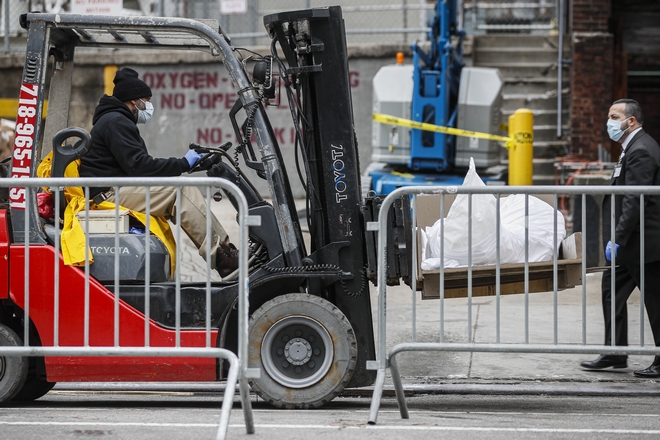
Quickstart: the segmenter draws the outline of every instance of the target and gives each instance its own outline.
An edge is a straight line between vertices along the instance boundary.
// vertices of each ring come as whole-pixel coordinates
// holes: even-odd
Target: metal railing
[[[212,341],[218,330],[211,327],[212,304],[211,289],[217,283],[212,283],[210,258],[204,269],[205,281],[195,283],[203,287],[205,316],[197,317],[206,324],[194,328],[182,325],[182,292],[180,264],[181,245],[176,246],[176,268],[168,284],[175,284],[174,326],[158,325],[150,313],[151,293],[150,275],[152,271],[150,236],[152,223],[148,220],[141,236],[145,237],[144,313],[136,318],[136,312],[120,300],[119,223],[119,205],[114,209],[114,284],[107,280],[104,287],[90,275],[90,252],[85,252],[85,265],[79,269],[84,275],[84,288],[75,294],[82,298],[82,317],[68,310],[63,297],[75,286],[60,286],[62,273],[70,267],[64,266],[60,249],[60,221],[53,221],[54,237],[51,245],[34,246],[31,240],[38,240],[29,233],[40,220],[36,217],[34,196],[37,188],[52,188],[55,213],[60,213],[61,196],[59,189],[69,186],[84,187],[87,195],[90,187],[112,187],[116,195],[122,186],[139,186],[148,187],[164,186],[177,188],[175,240],[181,244],[180,209],[181,188],[194,186],[204,189],[207,205],[207,237],[211,230],[211,211],[212,193],[219,187],[232,195],[238,203],[238,217],[239,233],[237,245],[239,249],[248,250],[248,226],[260,224],[260,218],[249,217],[246,199],[236,185],[223,179],[174,177],[169,178],[24,178],[19,180],[7,178],[0,179],[0,188],[29,188],[25,193],[25,209],[24,222],[12,222],[13,230],[23,229],[24,239],[9,244],[6,252],[18,261],[23,257],[22,266],[24,285],[7,280],[11,296],[20,299],[24,316],[22,329],[14,329],[24,342],[22,346],[0,346],[0,356],[82,356],[204,358],[225,359],[229,364],[217,435],[218,439],[225,439],[237,384],[239,389],[247,433],[255,433],[247,379],[260,373],[247,367],[248,351],[248,251],[239,251],[239,265],[237,278],[238,304],[237,354],[214,345]],[[91,307],[92,300],[99,302],[98,296],[91,295],[92,289],[105,292],[114,298],[113,310],[105,310],[113,316],[113,335],[105,334],[105,339],[98,334],[98,325],[90,318],[99,312]],[[128,324],[131,319],[144,320],[144,345],[122,346],[122,328],[137,329],[137,324]],[[30,344],[39,336],[31,322],[31,313],[41,313],[42,322],[52,321],[52,344],[40,339],[40,345]],[[64,322],[83,321],[82,342],[70,344],[71,336],[59,328]],[[44,311],[45,292],[30,287],[36,285],[52,283],[52,310]],[[43,261],[44,253],[38,250],[46,247],[53,249],[54,261]],[[11,276],[20,277],[20,263],[13,262]],[[53,268],[55,273],[35,272],[35,267]],[[83,230],[89,231],[89,216],[80,222]],[[85,248],[90,249],[90,234],[85,234]],[[211,242],[207,239],[206,254],[210,254]],[[85,211],[89,212],[90,200],[85,201]],[[148,190],[145,203],[149,206],[150,195]],[[216,366],[210,368],[215,372],[220,367]]]
[[[410,187],[397,189],[387,196],[383,202],[377,223],[370,223],[367,229],[378,231],[378,249],[386,249],[387,214],[391,205],[400,197],[412,197],[413,225],[417,225],[417,203],[420,195],[434,194],[439,196],[438,219],[446,212],[445,195],[468,195],[467,241],[469,252],[468,261],[463,279],[467,278],[467,336],[458,342],[450,342],[445,338],[446,281],[445,273],[449,271],[441,264],[438,272],[423,277],[437,277],[439,308],[438,342],[417,342],[417,306],[415,291],[412,297],[412,337],[410,341],[388,346],[387,333],[387,309],[386,256],[384,251],[378,254],[377,361],[368,361],[368,367],[378,371],[371,404],[369,423],[376,423],[387,371],[390,370],[402,419],[409,417],[397,356],[407,352],[476,352],[568,354],[660,355],[660,347],[645,346],[644,326],[645,262],[645,240],[644,210],[646,197],[660,197],[660,186],[531,186],[511,187],[474,188],[454,187]],[[641,265],[639,345],[615,346],[616,325],[615,312],[615,294],[611,294],[610,314],[612,345],[592,344],[587,343],[586,285],[587,263],[585,258],[579,263],[572,262],[579,265],[581,273],[581,328],[562,329],[571,335],[569,342],[560,343],[558,336],[559,321],[558,292],[560,287],[558,283],[559,260],[557,215],[555,215],[553,237],[554,249],[552,261],[545,262],[551,267],[552,288],[545,290],[530,290],[532,264],[529,260],[529,195],[552,195],[552,207],[557,214],[559,201],[567,196],[574,198],[574,203],[581,203],[582,211],[580,226],[583,237],[588,234],[587,221],[587,196],[600,197],[631,196],[640,197],[640,259]],[[525,242],[524,278],[516,280],[525,286],[521,291],[524,295],[524,330],[515,337],[524,340],[519,343],[503,343],[499,331],[502,325],[501,290],[505,275],[500,257],[501,213],[500,208],[502,195],[525,194],[524,226]],[[497,250],[495,263],[489,267],[494,273],[494,292],[488,293],[495,296],[495,336],[493,341],[475,342],[473,335],[472,299],[476,288],[472,279],[479,269],[471,264],[473,241],[473,196],[492,193],[496,200],[495,232]],[[551,343],[530,343],[530,308],[529,293],[538,291],[553,293]],[[617,261],[614,255],[606,267],[590,267],[589,271],[611,270],[611,292],[615,292]],[[417,242],[413,240],[413,275],[410,286],[417,286],[415,266],[419,268]],[[608,232],[612,242],[615,242],[615,213],[612,202],[610,213],[602,212],[610,217],[611,228]],[[440,239],[440,262],[444,261],[445,251],[444,239]],[[443,222],[440,227],[440,238],[445,235]],[[595,234],[600,234],[597,224]]]
[[[500,33],[512,32],[517,33],[523,32],[546,33],[557,30],[556,13],[556,6],[557,0],[527,0],[523,1],[499,0],[463,0],[464,11],[463,16],[465,21],[464,26],[469,33],[493,32]]]

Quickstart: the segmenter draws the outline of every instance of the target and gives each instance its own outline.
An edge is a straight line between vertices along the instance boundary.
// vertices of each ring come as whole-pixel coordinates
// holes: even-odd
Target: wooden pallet
[[[553,261],[529,263],[528,278],[528,293],[554,291],[553,272]],[[500,269],[500,295],[525,293],[525,264],[501,264]],[[472,271],[472,296],[491,296],[496,295],[496,266],[492,265],[485,266],[473,266]],[[444,274],[445,298],[468,297],[468,271],[466,267],[445,269]],[[557,267],[557,289],[562,290],[582,284],[581,259],[571,259],[569,260],[558,260]],[[422,271],[422,299],[440,299],[440,270]]]

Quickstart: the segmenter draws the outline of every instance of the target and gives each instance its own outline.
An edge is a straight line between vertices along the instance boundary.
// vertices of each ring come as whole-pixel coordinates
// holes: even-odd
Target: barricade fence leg
[[[396,358],[396,353],[389,358],[390,370],[392,375],[393,383],[395,391],[400,412],[401,418],[405,419],[409,419],[409,414],[406,401],[398,365]]]
[[[216,437],[216,440],[225,440],[228,428],[230,415],[233,403],[238,375],[238,359],[234,356],[228,356],[227,359],[230,365],[227,380],[225,391],[223,397],[222,406],[219,425]]]
[[[377,420],[378,413],[384,385],[386,371],[386,367],[382,368],[379,368],[377,372],[376,383],[375,382],[374,390],[370,407],[370,411],[368,423],[371,425],[375,425]]]
[[[239,387],[242,406],[246,428],[247,434],[254,434],[255,430],[252,410],[249,392],[249,388],[247,378],[241,377],[239,380]]]

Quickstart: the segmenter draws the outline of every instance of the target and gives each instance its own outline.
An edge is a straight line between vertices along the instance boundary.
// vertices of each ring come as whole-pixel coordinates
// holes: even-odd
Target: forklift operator
[[[91,147],[89,152],[81,158],[79,173],[81,177],[123,177],[142,176],[155,177],[178,176],[192,168],[203,155],[190,150],[181,158],[155,158],[149,154],[136,124],[148,122],[153,113],[153,106],[150,101],[152,94],[150,87],[138,77],[138,73],[129,67],[116,71],[112,96],[104,95],[100,100],[93,117],[93,127],[91,131]],[[206,240],[211,239],[211,264],[224,279],[238,267],[238,251],[234,245],[228,242],[228,235],[216,217],[211,215],[211,238],[206,235],[207,204],[199,189],[187,186],[181,188],[181,227],[198,249],[201,256],[208,261],[206,253]],[[115,194],[113,188],[89,188],[94,205],[106,201],[117,203],[125,208],[143,213],[147,212],[145,187],[125,186],[119,189],[119,195]],[[176,217],[176,187],[149,187],[150,199],[149,213],[154,216],[161,216],[173,222]]]

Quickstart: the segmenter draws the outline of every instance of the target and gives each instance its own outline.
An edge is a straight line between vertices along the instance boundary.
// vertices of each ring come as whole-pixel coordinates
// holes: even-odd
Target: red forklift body
[[[60,266],[59,301],[61,311],[58,322],[59,336],[57,343],[54,339],[54,328],[55,312],[54,248],[49,246],[31,246],[29,252],[30,263],[29,304],[29,313],[44,346],[84,347],[84,303],[85,281],[84,271],[77,267],[65,266],[58,254],[58,262]],[[82,357],[45,357],[48,381],[210,381],[216,381],[216,360],[212,358],[107,357],[86,356]],[[89,346],[114,346],[114,306],[115,296],[91,277],[89,283]],[[145,315],[119,300],[119,345],[123,347],[136,347],[145,346]],[[14,271],[10,280],[10,298],[18,306],[25,310],[25,281],[24,276],[25,246],[9,246],[10,258]],[[161,327],[151,319],[149,347],[175,347],[176,331]],[[205,332],[181,330],[181,347],[205,347]],[[217,330],[212,335],[212,347],[216,344]]]
[[[9,298],[9,285],[10,281],[9,272],[9,233],[8,226],[7,211],[0,209],[0,281],[0,300]]]

